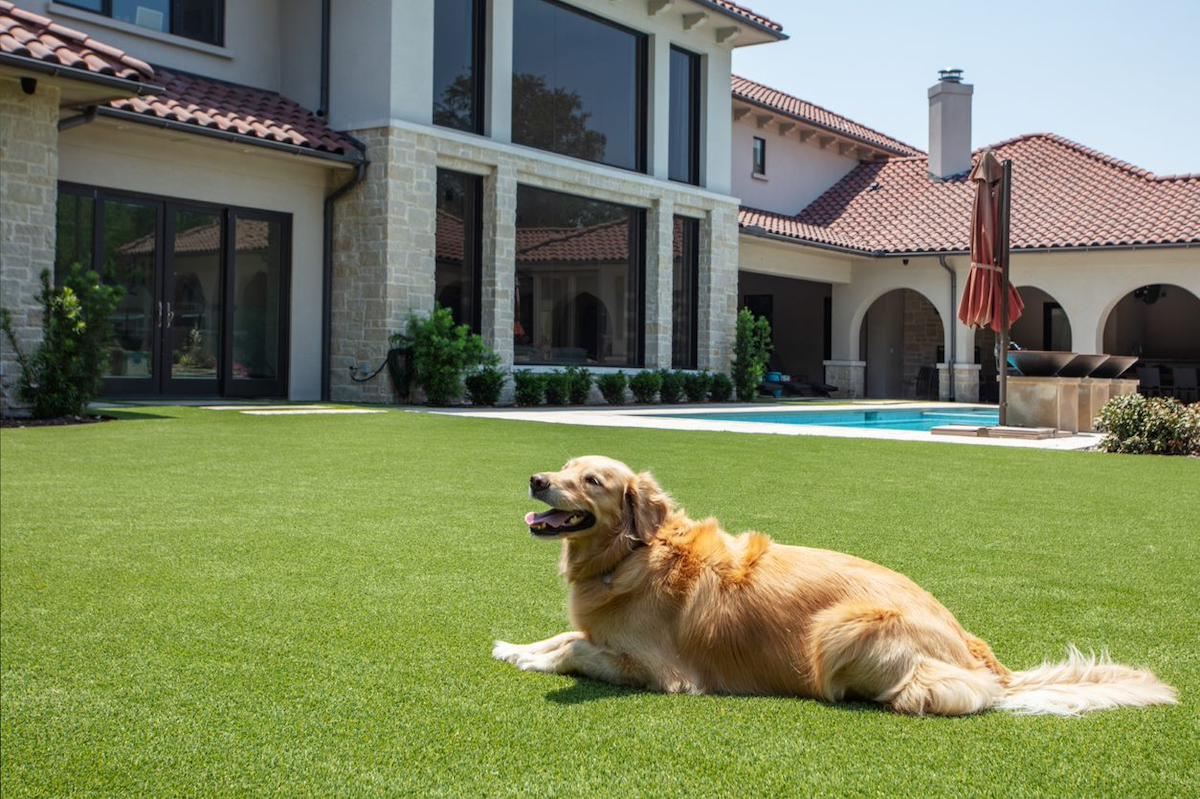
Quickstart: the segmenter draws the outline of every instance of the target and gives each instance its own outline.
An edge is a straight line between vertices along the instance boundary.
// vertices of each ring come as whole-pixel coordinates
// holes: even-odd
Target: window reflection
[[[280,353],[284,333],[281,321],[281,299],[284,260],[282,226],[281,222],[237,217],[235,221],[235,248],[232,280],[234,298],[232,379],[237,380],[278,378],[280,374]]]
[[[456,324],[469,324],[477,333],[480,328],[480,260],[482,243],[480,217],[481,179],[476,176],[438,169],[437,185],[435,299],[443,306],[451,310]]]
[[[642,259],[643,211],[520,185],[517,197],[517,239],[516,306],[514,310],[514,359],[517,363],[639,365],[642,359]]]
[[[670,52],[669,135],[669,179],[694,184],[699,184],[699,105],[700,59],[698,55],[673,47]]]
[[[482,77],[480,73],[482,49],[483,21],[481,0],[439,0],[435,3],[434,46],[433,124],[474,132],[482,132]]]
[[[699,220],[676,216],[674,220],[673,259],[672,362],[673,368],[697,369],[698,278],[699,270]]]
[[[644,87],[645,36],[547,0],[516,0],[514,7],[512,141],[562,154],[633,170],[644,170]]]

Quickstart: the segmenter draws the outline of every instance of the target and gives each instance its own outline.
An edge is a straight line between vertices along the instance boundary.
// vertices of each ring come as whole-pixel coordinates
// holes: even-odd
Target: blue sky
[[[790,39],[781,43],[739,48],[734,52],[734,72],[822,106],[925,150],[928,136],[926,89],[936,81],[939,67],[963,68],[965,81],[974,85],[972,146],[977,147],[1029,132],[1052,132],[1159,174],[1200,173],[1200,0],[1125,2],[1059,0],[991,2],[909,0],[900,3],[877,0],[806,2],[799,0],[738,0],[746,6],[782,24]]]

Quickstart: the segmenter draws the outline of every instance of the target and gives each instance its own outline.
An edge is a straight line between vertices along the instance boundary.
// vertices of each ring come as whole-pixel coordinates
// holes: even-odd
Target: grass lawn
[[[482,795],[503,792],[610,795],[1015,794],[1195,795],[1198,769],[1200,460],[843,439],[587,428],[399,413],[354,416],[258,417],[197,409],[155,408],[123,413],[124,421],[70,428],[7,429],[0,432],[0,788],[5,796],[74,793],[389,793]],[[653,471],[694,516],[717,515],[730,530],[760,528],[780,541],[848,551],[902,571],[933,592],[1013,669],[1064,657],[1067,644],[1110,649],[1116,661],[1149,666],[1182,691],[1181,706],[1098,713],[1076,719],[988,714],[963,719],[917,719],[855,706],[776,698],[670,696],[627,690],[579,679],[524,673],[489,658],[494,637],[524,643],[565,630],[565,588],[555,573],[559,545],[531,539],[522,524],[528,475],[586,453],[604,453]]]

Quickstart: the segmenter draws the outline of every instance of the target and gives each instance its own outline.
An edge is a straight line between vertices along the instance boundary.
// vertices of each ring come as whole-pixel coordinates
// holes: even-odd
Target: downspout
[[[363,179],[369,162],[365,158],[356,164],[354,174],[351,179],[325,198],[323,218],[322,314],[321,401],[331,401],[331,357],[333,254],[333,221],[334,203],[342,196],[358,185]]]
[[[86,107],[81,113],[75,116],[60,120],[57,124],[57,128],[60,133],[67,130],[93,122],[97,116],[97,106],[92,105]]]
[[[938,264],[950,274],[950,312],[951,316],[948,322],[950,326],[950,350],[947,354],[947,366],[950,374],[949,389],[949,401],[956,402],[955,382],[955,357],[957,333],[957,326],[955,316],[955,304],[957,297],[957,274],[948,264],[945,255],[938,255]]]
[[[319,107],[315,114],[325,120],[329,114],[330,72],[331,0],[322,0],[321,11],[321,39],[320,62],[320,94]]]

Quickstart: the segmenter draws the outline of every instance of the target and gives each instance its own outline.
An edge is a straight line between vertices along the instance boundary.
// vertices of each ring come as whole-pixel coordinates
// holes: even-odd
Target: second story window
[[[645,171],[645,112],[646,36],[600,18],[548,0],[514,0],[513,12],[512,142],[636,171]]]
[[[435,5],[434,36],[434,72],[432,120],[434,124],[475,133],[483,133],[483,98],[484,84],[482,70],[484,59],[484,0],[438,0]]]
[[[700,56],[672,46],[670,51],[669,140],[669,179],[699,185],[700,121]]]
[[[224,0],[60,0],[63,4],[94,12],[127,23],[215,45],[224,45]]]
[[[752,173],[755,175],[765,176],[765,139],[758,137],[754,137],[753,142],[753,150]]]

